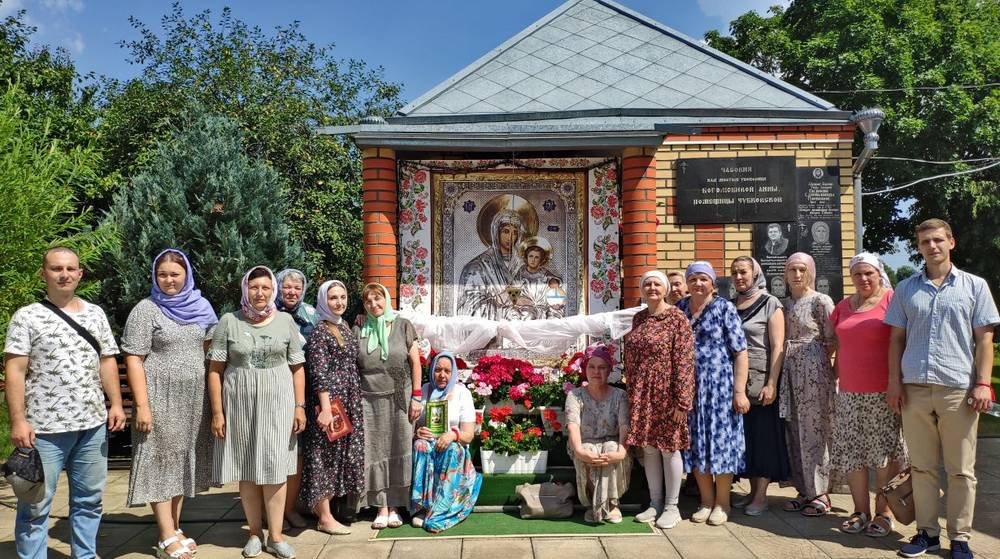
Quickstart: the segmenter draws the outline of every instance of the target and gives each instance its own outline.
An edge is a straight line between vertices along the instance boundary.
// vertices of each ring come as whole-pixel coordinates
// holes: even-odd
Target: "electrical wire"
[[[876,156],[872,159],[883,160],[888,160],[912,162],[924,163],[929,164],[948,165],[960,163],[970,163],[991,161],[995,161],[999,158],[993,157],[953,160],[951,161],[934,161],[915,158],[911,158],[888,156]]]
[[[811,91],[812,93],[833,94],[867,93],[878,92],[897,92],[920,91],[931,91],[960,89],[964,90],[973,89],[980,89],[1000,87],[1000,82],[992,82],[983,84],[973,84],[963,85],[959,84],[943,86],[917,86],[906,88],[877,88],[849,90],[819,90]]]
[[[975,168],[957,172],[947,173],[926,177],[898,186],[871,192],[862,192],[861,196],[868,196],[887,193],[908,188],[917,184],[928,181],[943,178],[947,178],[969,174],[984,171],[993,167],[1000,166],[1000,160],[996,160],[990,164]]]

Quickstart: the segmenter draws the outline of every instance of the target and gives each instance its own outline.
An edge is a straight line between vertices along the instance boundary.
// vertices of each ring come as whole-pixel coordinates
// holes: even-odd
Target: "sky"
[[[231,6],[235,17],[266,30],[298,20],[305,37],[319,45],[334,44],[337,57],[362,59],[371,66],[383,66],[387,79],[403,84],[403,100],[413,100],[560,5],[563,0],[295,0],[280,2],[257,0],[189,0],[181,3],[189,16],[207,9],[216,14],[225,6]],[[132,15],[159,33],[161,16],[170,11],[171,3],[165,0],[0,0],[0,18],[23,8],[29,23],[38,29],[33,42],[66,48],[81,72],[126,79],[138,73],[140,68],[129,64],[126,52],[118,42],[140,38],[128,19]],[[763,13],[773,4],[788,5],[786,0],[619,0],[622,4],[694,38],[701,39],[706,32],[714,29],[727,31],[729,22],[750,9]],[[885,258],[894,268],[907,263],[905,254],[898,253]]]

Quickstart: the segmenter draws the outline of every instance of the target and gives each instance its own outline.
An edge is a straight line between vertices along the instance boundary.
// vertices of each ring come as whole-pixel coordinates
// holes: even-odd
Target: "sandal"
[[[395,511],[391,511],[388,516],[387,525],[388,528],[398,528],[402,526],[402,521],[400,515]]]
[[[181,539],[180,543],[186,547],[189,548],[191,555],[196,555],[198,552],[197,545],[194,539],[185,537],[184,532],[180,529],[176,529],[175,534]]]
[[[831,506],[828,495],[821,495],[812,499],[801,508],[801,515],[809,517],[820,517],[825,515],[830,510]]]
[[[890,516],[882,514],[876,514],[865,530],[865,534],[870,537],[877,538],[885,537],[892,533],[894,526],[893,518]]]
[[[377,515],[370,527],[374,530],[381,530],[387,528],[388,524],[389,517],[386,515]]]
[[[783,507],[784,512],[800,512],[803,508],[807,501],[804,495],[799,494],[793,499],[787,501]]]
[[[176,535],[170,537],[163,541],[159,541],[156,548],[156,556],[161,559],[178,559],[186,554],[188,555],[192,555],[190,549],[180,542],[180,538]],[[167,549],[175,544],[179,546],[172,552],[167,552]]]
[[[840,529],[843,532],[849,534],[857,534],[867,530],[871,521],[867,513],[860,512],[854,512],[850,517],[841,524]]]

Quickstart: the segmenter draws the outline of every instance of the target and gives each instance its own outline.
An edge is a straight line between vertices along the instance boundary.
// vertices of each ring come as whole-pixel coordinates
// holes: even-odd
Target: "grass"
[[[476,513],[470,515],[461,523],[439,534],[432,534],[422,529],[418,529],[406,524],[397,529],[380,531],[376,538],[383,539],[443,537],[498,536],[567,535],[594,536],[598,535],[653,534],[650,524],[634,522],[632,515],[625,515],[621,524],[609,524],[591,525],[584,522],[582,513],[577,513],[572,517],[564,519],[544,519],[524,520],[514,513]]]
[[[987,414],[981,414],[980,419],[978,433],[978,437],[1000,437],[1000,418],[995,417]],[[1000,386],[1000,348],[994,346],[994,361],[991,381],[995,390]]]
[[[12,451],[13,447],[10,442],[10,424],[5,395],[4,391],[0,391],[0,459],[5,461]]]

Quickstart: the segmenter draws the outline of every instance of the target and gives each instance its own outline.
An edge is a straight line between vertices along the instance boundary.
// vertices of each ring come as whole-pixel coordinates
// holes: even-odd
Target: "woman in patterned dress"
[[[566,420],[569,437],[567,449],[576,471],[577,493],[582,505],[588,507],[584,518],[587,523],[607,522],[617,524],[623,520],[618,501],[627,492],[632,464],[625,441],[628,433],[629,410],[627,394],[623,390],[609,386],[607,380],[615,361],[605,345],[594,345],[587,348],[581,367],[586,374],[587,385],[570,391],[566,400]]]
[[[695,359],[696,387],[693,407],[688,417],[691,439],[690,449],[684,452],[685,469],[694,475],[699,488],[701,505],[691,518],[692,522],[707,522],[711,525],[721,525],[727,521],[730,510],[730,492],[733,476],[745,468],[745,446],[742,417],[751,408],[746,393],[748,366],[747,345],[741,321],[734,304],[714,294],[716,276],[713,267],[708,262],[698,261],[688,265],[685,275],[690,296],[677,303],[689,320],[695,337]]]
[[[421,387],[421,399],[424,404],[423,411],[415,426],[413,448],[413,477],[410,508],[413,526],[434,533],[439,533],[463,521],[473,511],[482,483],[482,477],[475,471],[468,445],[475,436],[475,405],[470,391],[458,379],[457,360],[451,352],[441,351],[430,361],[430,381]],[[429,428],[426,413],[428,402],[446,400],[447,430],[437,435]]]
[[[357,368],[358,341],[342,318],[347,306],[347,288],[341,281],[329,280],[318,288],[316,309],[320,321],[310,336],[306,348],[307,410],[309,422],[302,436],[304,463],[301,497],[318,518],[317,531],[335,535],[348,535],[350,530],[338,522],[331,513],[330,499],[340,497],[357,497],[364,488],[364,427],[361,406],[360,383]],[[352,432],[334,441],[328,441],[327,434],[332,428],[331,402],[339,398],[353,427]]]
[[[266,550],[282,559],[295,557],[294,548],[283,538],[282,529],[288,477],[297,471],[297,436],[305,427],[305,382],[303,368],[304,357],[301,335],[290,315],[276,311],[275,300],[277,283],[271,270],[263,266],[255,266],[242,278],[240,311],[223,315],[213,335],[207,383],[212,412],[212,432],[215,437],[213,478],[220,485],[238,480],[240,496],[250,534],[242,553],[244,557],[254,557],[262,553],[262,513],[266,512],[268,524]]]
[[[799,512],[806,516],[823,516],[829,509],[829,450],[834,409],[835,377],[830,358],[836,347],[836,338],[829,317],[833,309],[833,302],[828,296],[815,290],[815,262],[810,255],[799,252],[791,255],[786,262],[785,278],[792,294],[784,301],[786,321],[786,348],[780,383],[779,412],[786,421],[787,439],[791,472],[791,482],[799,494],[784,505],[785,512]]]
[[[689,446],[687,414],[691,409],[694,390],[693,335],[688,322],[678,308],[667,302],[669,284],[665,275],[659,270],[645,272],[640,280],[641,295],[647,307],[635,315],[631,331],[625,337],[624,372],[630,409],[629,430],[624,444],[642,448],[642,458],[650,493],[650,507],[635,517],[636,522],[655,522],[659,528],[669,529],[681,520],[677,505],[683,473],[682,451]]]
[[[179,522],[184,497],[192,497],[210,486],[212,470],[212,442],[204,383],[205,353],[218,319],[210,304],[195,287],[193,273],[187,257],[178,249],[166,249],[154,259],[151,295],[133,308],[126,323],[122,343],[134,405],[133,448],[128,498],[129,506],[150,503],[160,532],[157,556],[178,559],[191,559],[196,546],[193,539],[185,538]]]
[[[856,292],[836,305],[830,319],[839,340],[835,368],[839,382],[835,402],[835,418],[832,437],[831,469],[846,474],[854,503],[854,513],[840,525],[844,533],[863,533],[872,537],[884,537],[893,532],[893,516],[884,495],[876,495],[874,517],[872,513],[869,485],[870,470],[874,470],[877,487],[882,487],[907,464],[907,453],[901,430],[901,418],[888,407],[886,396],[889,374],[889,344],[891,327],[883,322],[894,292],[878,255],[862,252],[851,259],[849,269]]]

